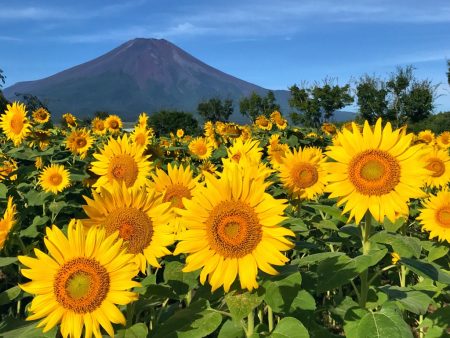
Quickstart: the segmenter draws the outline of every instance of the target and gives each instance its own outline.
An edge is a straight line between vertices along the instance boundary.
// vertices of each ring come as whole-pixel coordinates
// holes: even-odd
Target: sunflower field
[[[435,136],[431,131],[409,134],[405,126],[394,126],[379,119],[374,126],[352,122],[339,127],[325,122],[320,130],[291,126],[278,111],[257,118],[252,125],[218,122],[205,122],[202,135],[186,135],[182,129],[163,137],[149,126],[144,112],[132,131],[124,130],[121,117],[95,118],[89,126],[67,112],[62,126],[53,125],[49,111],[41,109],[29,113],[23,104],[14,102],[0,117],[0,337],[232,337],[314,338],[325,337],[375,338],[450,337],[450,268],[449,261],[450,223],[450,131]]]

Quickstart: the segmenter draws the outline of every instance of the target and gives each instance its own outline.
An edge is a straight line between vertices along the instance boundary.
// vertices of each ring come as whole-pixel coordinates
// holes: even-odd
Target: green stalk
[[[271,307],[269,306],[267,306],[268,312],[268,324],[269,332],[272,332],[274,324],[273,321],[273,311]]]
[[[136,303],[134,302],[130,303],[129,303],[126,308],[127,316],[126,321],[126,325],[127,327],[131,327],[133,323],[132,323],[134,315],[135,309],[135,307]]]
[[[253,335],[254,329],[254,310],[251,310],[251,311],[248,316],[247,321],[247,330],[246,334],[248,338],[249,337]]]
[[[372,226],[371,221],[372,223],[372,217],[370,212],[366,212],[365,217],[365,223],[361,226],[363,255],[367,255],[369,253],[371,245],[369,239],[371,234]],[[360,294],[360,298],[359,303],[360,307],[364,308],[366,307],[367,297],[369,289],[368,272],[368,268],[360,274],[361,285]]]

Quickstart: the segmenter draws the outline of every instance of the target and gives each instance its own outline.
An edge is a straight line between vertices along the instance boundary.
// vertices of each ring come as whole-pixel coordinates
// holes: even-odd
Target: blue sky
[[[242,79],[270,89],[286,89],[291,85],[319,81],[327,76],[335,78],[342,84],[356,79],[366,73],[386,77],[398,66],[413,64],[418,79],[428,79],[439,85],[436,111],[450,111],[450,89],[446,80],[446,59],[450,57],[450,0],[398,0],[394,1],[306,0],[239,0],[216,1],[212,0],[189,1],[183,0],[159,1],[143,0],[129,1],[83,0],[64,2],[59,0],[37,1],[0,0],[0,65],[7,77],[6,87],[20,81],[39,79],[96,57],[126,41],[138,37],[165,38],[211,66]]]

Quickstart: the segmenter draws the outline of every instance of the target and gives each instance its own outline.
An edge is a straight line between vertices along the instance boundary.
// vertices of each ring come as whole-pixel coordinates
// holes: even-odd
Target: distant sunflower
[[[286,129],[287,125],[287,120],[284,119],[279,111],[275,110],[277,111],[272,112],[270,118],[272,122],[276,125],[278,129],[282,130]]]
[[[103,135],[106,133],[107,129],[105,123],[105,121],[97,117],[96,117],[92,120],[91,124],[91,128],[93,133],[97,135]]]
[[[425,181],[426,184],[431,187],[443,187],[447,186],[450,181],[450,157],[447,150],[430,147],[428,152],[424,155],[422,159],[426,164],[426,168],[431,172],[426,176]]]
[[[446,241],[450,244],[450,193],[447,189],[440,191],[437,195],[433,195],[423,203],[424,208],[420,210],[420,215],[416,218],[422,223],[422,230],[430,231],[430,239],[436,237],[441,241]]]
[[[39,156],[35,158],[35,168],[38,169],[42,169],[43,167],[43,158],[40,156]]]
[[[202,173],[205,172],[212,174],[215,174],[217,170],[217,166],[212,163],[209,161],[204,161],[198,168]]]
[[[47,148],[50,143],[50,130],[34,129],[31,134],[30,141],[29,143],[30,147],[38,146],[40,150],[43,150]]]
[[[447,149],[450,148],[450,132],[448,131],[444,131],[446,132],[442,132],[436,139],[436,142],[439,147],[443,149]]]
[[[174,243],[174,236],[173,229],[169,224],[172,217],[169,211],[171,203],[165,203],[153,193],[149,193],[144,189],[138,191],[129,189],[123,184],[115,184],[111,192],[101,187],[100,194],[93,192],[93,199],[83,196],[87,203],[83,208],[90,219],[83,220],[84,225],[90,227],[103,226],[106,230],[106,234],[111,234],[118,230],[119,237],[123,239],[128,253],[132,253],[141,272],[146,273],[147,262],[155,267],[161,267],[156,259],[171,254],[167,247]]]
[[[66,139],[66,147],[74,154],[78,154],[82,160],[85,158],[89,149],[91,148],[94,141],[89,131],[88,132],[85,128],[81,129],[73,129]]]
[[[399,130],[393,131],[389,121],[383,129],[381,125],[382,121],[378,119],[373,131],[366,120],[362,135],[357,126],[353,125],[353,133],[344,128],[337,136],[340,145],[329,146],[326,155],[337,162],[329,162],[325,164],[329,173],[328,177],[329,183],[325,190],[331,193],[330,198],[338,198],[338,205],[345,204],[343,213],[350,211],[349,221],[354,217],[357,225],[368,210],[377,221],[382,222],[386,216],[393,222],[401,214],[408,214],[408,207],[407,203],[410,198],[417,198],[425,195],[420,188],[427,171],[420,160],[423,153],[421,145],[411,146],[412,134],[403,135]]]
[[[277,167],[282,163],[283,159],[283,158],[288,150],[289,152],[289,146],[286,144],[282,144],[279,139],[280,135],[276,134],[272,134],[269,140],[269,143],[267,147],[267,152],[269,156],[270,161],[273,168]]]
[[[8,139],[12,140],[15,146],[19,146],[29,133],[31,125],[28,120],[26,114],[27,114],[25,105],[21,103],[15,102],[13,104],[8,104],[5,112],[0,118],[0,126]]]
[[[210,158],[212,153],[213,148],[212,146],[205,138],[201,137],[197,137],[190,142],[188,147],[191,154],[195,157],[201,160],[205,160]]]
[[[41,124],[48,122],[50,119],[50,114],[46,109],[41,107],[41,108],[38,109],[34,111],[32,115],[35,122]]]
[[[105,122],[106,126],[110,132],[114,134],[119,133],[123,125],[122,121],[120,117],[116,115],[110,115],[106,118]]]
[[[140,287],[139,283],[132,280],[136,273],[136,267],[131,260],[132,256],[124,253],[121,249],[122,241],[118,237],[117,233],[107,237],[103,229],[93,228],[88,231],[84,230],[81,222],[72,220],[68,227],[68,236],[64,235],[57,227],[47,228],[45,242],[49,255],[36,248],[35,252],[36,258],[24,256],[19,256],[19,261],[26,267],[21,269],[21,274],[32,281],[19,285],[21,289],[35,296],[29,308],[30,315],[26,320],[33,320],[42,319],[36,327],[43,328],[43,332],[47,332],[60,322],[61,336],[79,338],[84,331],[84,337],[101,337],[100,324],[111,337],[115,336],[111,323],[126,325],[126,319],[116,305],[125,305],[138,299],[138,295],[128,290],[134,287]]]
[[[255,123],[257,127],[263,130],[271,130],[273,125],[272,126],[272,122],[263,115],[261,115],[256,118]]]
[[[136,126],[130,136],[130,140],[135,144],[145,149],[150,142],[150,130],[144,127]]]
[[[17,171],[18,167],[17,162],[13,159],[0,154],[0,182],[8,178],[13,181],[17,178],[17,174],[13,174]]]
[[[286,153],[279,168],[280,177],[283,184],[290,193],[295,196],[302,199],[312,200],[323,193],[327,180],[327,173],[324,167],[324,164],[326,160],[322,153],[321,149],[313,147],[304,147],[306,148],[286,152]]]
[[[68,126],[73,127],[77,126],[77,120],[75,116],[70,113],[65,113],[67,114],[63,114],[62,117],[64,121]]]
[[[184,200],[186,209],[180,209],[176,211],[181,215],[187,230],[181,233],[179,237],[180,241],[177,246],[174,254],[187,253],[184,273],[201,269],[200,281],[203,285],[208,277],[213,291],[222,286],[227,293],[235,279],[239,277],[241,288],[251,290],[258,287],[257,277],[258,269],[273,275],[278,273],[271,265],[284,265],[289,259],[280,252],[291,249],[294,245],[284,236],[295,236],[291,230],[278,226],[285,218],[283,214],[286,207],[286,200],[277,200],[265,192],[266,184],[253,178],[252,173],[235,164],[224,171],[219,179],[206,173],[206,187],[200,187],[194,194],[191,200]]]
[[[3,216],[4,217],[0,219],[0,250],[2,250],[4,246],[4,244],[10,231],[13,227],[17,221],[15,217],[16,215],[16,207],[13,203],[13,198],[10,196],[7,203],[7,207]]]
[[[138,126],[142,128],[147,128],[148,120],[148,115],[144,112],[140,114],[138,120]]]
[[[178,138],[182,138],[184,135],[184,130],[182,129],[178,129],[176,133],[176,134]]]
[[[435,134],[430,130],[427,130],[419,132],[418,137],[418,141],[424,143],[431,145],[435,142]]]
[[[69,171],[62,166],[64,165],[52,164],[50,166],[46,166],[39,177],[39,183],[43,190],[47,192],[51,192],[55,194],[63,190],[70,185],[70,175]]]
[[[331,123],[323,123],[321,127],[321,130],[328,135],[333,135],[335,134],[337,130],[335,125]]]
[[[97,161],[92,162],[92,172],[100,176],[96,183],[92,186],[96,188],[104,187],[111,190],[114,182],[125,182],[127,187],[138,188],[146,185],[148,181],[147,177],[150,171],[151,163],[148,159],[148,156],[143,155],[143,148],[129,142],[128,136],[126,134],[116,140],[111,137],[106,146],[97,153],[92,154]]]

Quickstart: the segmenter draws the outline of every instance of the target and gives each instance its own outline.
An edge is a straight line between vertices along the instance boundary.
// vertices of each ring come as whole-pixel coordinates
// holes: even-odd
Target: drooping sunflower
[[[15,217],[16,215],[16,207],[14,203],[13,205],[13,199],[10,195],[10,197],[8,197],[7,207],[4,213],[3,218],[0,219],[0,250],[2,250],[4,246],[4,244],[10,231],[17,221]]]
[[[115,134],[119,133],[123,125],[122,121],[120,117],[116,115],[110,115],[106,118],[105,123],[105,124],[108,129],[111,133]]]
[[[272,126],[272,122],[266,117],[267,116],[261,115],[257,117],[255,121],[255,125],[260,129],[265,130],[271,130],[273,125]]]
[[[441,241],[446,241],[450,244],[450,193],[447,188],[432,196],[423,203],[424,208],[420,209],[420,215],[416,218],[422,223],[422,230],[430,231],[430,239],[437,237]]]
[[[287,120],[283,118],[280,112],[276,110],[273,113],[272,111],[270,118],[272,122],[276,125],[278,129],[282,130],[286,129],[287,125]]]
[[[106,146],[97,153],[92,154],[98,160],[93,162],[91,171],[100,177],[94,185],[95,188],[104,187],[111,190],[114,181],[125,182],[126,186],[138,189],[139,188],[146,185],[148,181],[147,177],[150,171],[151,163],[148,159],[148,156],[143,155],[143,148],[129,142],[128,136],[126,134],[116,140],[111,137]]]
[[[77,120],[75,116],[70,113],[65,113],[67,114],[63,114],[62,117],[64,121],[67,125],[68,126],[73,127],[77,126]]]
[[[30,147],[38,146],[40,150],[43,150],[47,148],[50,143],[50,130],[34,129],[31,134],[29,143]]]
[[[273,275],[278,273],[271,265],[284,265],[289,259],[280,252],[291,249],[294,245],[284,236],[294,236],[294,232],[278,225],[285,219],[283,215],[286,205],[286,200],[275,199],[265,191],[267,184],[252,178],[253,172],[246,170],[235,164],[226,168],[219,179],[205,172],[206,187],[201,187],[195,191],[191,200],[184,200],[186,209],[180,209],[176,211],[181,215],[187,230],[180,234],[178,243],[174,254],[187,253],[186,264],[183,271],[187,272],[202,269],[200,275],[200,281],[203,285],[208,277],[213,291],[222,286],[227,293],[235,279],[239,277],[241,288],[251,290],[258,287],[257,277],[258,269]]]
[[[74,154],[78,154],[82,160],[86,157],[88,151],[91,147],[94,141],[89,131],[88,132],[85,128],[81,129],[72,129],[71,133],[67,136],[66,143],[66,147]]]
[[[354,217],[358,225],[366,212],[370,212],[375,219],[382,223],[386,215],[393,222],[401,214],[408,214],[408,207],[407,203],[410,198],[417,198],[425,195],[420,188],[427,171],[420,160],[423,155],[422,145],[411,146],[412,134],[403,135],[399,130],[393,131],[389,121],[383,129],[381,125],[382,121],[378,119],[373,131],[366,120],[362,134],[357,126],[353,125],[353,133],[344,128],[337,136],[340,145],[335,145],[328,147],[327,156],[336,162],[326,162],[325,167],[329,173],[326,191],[331,192],[330,198],[338,198],[338,205],[345,205],[343,213],[350,211],[349,221]]]
[[[323,123],[321,127],[321,130],[328,135],[333,135],[335,134],[337,130],[335,125],[331,123]]]
[[[0,126],[8,139],[13,141],[14,145],[16,146],[20,145],[25,138],[26,138],[30,131],[31,124],[30,124],[26,115],[27,114],[25,105],[21,103],[15,102],[13,104],[8,104],[5,112],[0,118]]]
[[[39,156],[35,158],[35,168],[38,169],[42,169],[43,167],[43,158],[40,156]]]
[[[18,167],[17,162],[13,159],[6,156],[2,154],[0,154],[0,182],[8,178],[11,180],[15,180],[17,178],[17,174],[13,174],[17,171]]]
[[[201,160],[205,160],[210,158],[212,153],[213,148],[211,144],[205,138],[201,137],[197,137],[190,142],[188,147],[191,154],[195,157]]]
[[[32,115],[35,122],[41,124],[48,122],[50,119],[50,114],[46,109],[41,107],[41,108],[38,109],[34,111]]]
[[[430,130],[427,130],[419,132],[418,137],[418,141],[427,144],[432,145],[435,141],[435,134]]]
[[[89,219],[83,220],[83,224],[88,227],[103,226],[106,230],[106,235],[119,231],[119,237],[123,239],[128,253],[134,254],[134,259],[140,270],[145,274],[147,263],[155,267],[161,267],[156,259],[171,253],[166,247],[174,243],[173,229],[169,224],[172,217],[169,209],[172,204],[162,202],[162,198],[157,196],[154,192],[147,192],[144,188],[138,191],[126,188],[125,184],[115,184],[111,192],[101,187],[100,194],[93,192],[93,199],[83,196],[87,203],[83,208]]]
[[[281,180],[286,189],[293,195],[299,198],[304,199],[311,200],[322,194],[325,188],[327,181],[327,173],[324,167],[326,160],[322,153],[321,149],[313,147],[305,147],[305,148],[286,152],[279,167],[279,172]]]
[[[21,274],[32,281],[19,286],[25,291],[35,296],[29,308],[31,314],[26,320],[35,320],[42,319],[36,327],[43,328],[43,332],[47,332],[59,323],[62,336],[80,338],[84,329],[84,337],[102,337],[100,326],[113,338],[114,330],[111,323],[124,325],[126,321],[124,315],[115,305],[125,305],[136,300],[139,295],[128,290],[134,287],[140,287],[139,283],[132,280],[137,271],[136,266],[132,261],[132,255],[125,254],[122,249],[122,240],[118,238],[117,232],[109,236],[105,235],[105,230],[96,228],[85,231],[80,221],[72,220],[69,225],[67,238],[56,226],[46,229],[46,237],[44,241],[49,253],[47,254],[38,249],[34,250],[36,257],[18,256],[19,260],[26,268],[21,269]]]
[[[436,147],[429,147],[429,149],[425,155],[422,158],[426,165],[425,168],[429,170],[429,174],[425,178],[425,182],[427,186],[434,187],[443,187],[447,186],[450,181],[450,157],[447,150],[440,149]]]
[[[286,144],[282,144],[280,141],[280,135],[276,134],[274,134],[269,138],[269,143],[267,147],[267,151],[272,167],[275,168],[279,166],[281,164],[286,153],[289,149],[289,146]]]
[[[447,149],[450,148],[450,132],[448,131],[444,131],[446,132],[442,132],[436,139],[436,142],[439,147],[443,149]]]
[[[97,135],[103,135],[106,133],[107,129],[105,123],[106,122],[98,117],[96,117],[92,120],[91,124],[91,128],[93,133]]]
[[[138,118],[138,126],[142,128],[147,128],[148,115],[144,112],[140,114]]]
[[[52,164],[44,168],[39,178],[39,183],[43,190],[47,192],[51,192],[55,194],[63,190],[70,185],[70,175],[69,170],[65,169],[63,165],[56,164]]]
[[[151,133],[148,129],[144,127],[136,126],[130,136],[131,141],[140,147],[144,148],[145,149],[150,142]]]

